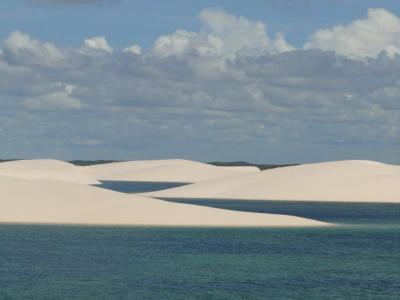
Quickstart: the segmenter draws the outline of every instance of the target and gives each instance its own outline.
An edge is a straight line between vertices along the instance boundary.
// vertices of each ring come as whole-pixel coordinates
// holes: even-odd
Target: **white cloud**
[[[62,60],[63,56],[60,50],[53,44],[45,42],[42,42],[37,39],[31,37],[27,34],[19,31],[15,31],[5,40],[4,45],[4,55],[8,56],[12,60],[18,63],[25,64],[39,65],[48,66],[53,66],[57,64]]]
[[[293,50],[292,46],[286,42],[282,34],[278,34],[273,40],[269,36],[265,24],[258,22],[252,22],[243,17],[238,17],[227,13],[221,10],[206,9],[201,12],[199,17],[203,27],[201,31],[195,32],[191,32],[183,30],[178,30],[174,33],[159,37],[156,41],[154,45],[153,51],[160,56],[165,57],[172,55],[182,55],[186,53],[194,53],[203,56],[217,56],[225,58],[233,58],[238,52],[250,54],[277,53]]]
[[[154,52],[162,57],[166,57],[172,55],[180,55],[184,54],[187,50],[198,38],[197,34],[193,32],[190,32],[182,30],[178,30],[174,33],[169,35],[159,37],[155,42],[154,47]]]
[[[127,52],[132,53],[138,55],[142,54],[141,53],[141,47],[139,45],[133,44],[135,45],[132,45],[128,47],[124,48],[124,52]]]
[[[114,52],[113,51],[113,48],[109,45],[105,37],[103,36],[94,36],[96,37],[89,38],[84,40],[84,45],[86,49],[91,49],[104,51],[110,53]]]
[[[384,9],[369,9],[367,19],[357,20],[348,25],[341,25],[326,29],[319,30],[312,35],[308,42],[304,45],[304,49],[318,49],[326,51],[333,51],[338,54],[346,56],[355,59],[376,58],[382,51],[386,51],[391,58],[396,54],[400,53],[400,19],[395,15]]]
[[[52,155],[130,159],[178,156],[202,159],[250,159],[265,161],[344,159],[351,149],[353,156],[399,162],[400,140],[399,80],[400,56],[389,57],[385,55],[369,58],[367,63],[328,51],[299,49],[294,51],[283,51],[287,46],[283,37],[269,38],[264,25],[218,11],[203,11],[203,29],[197,32],[181,31],[158,39],[160,55],[154,55],[155,48],[140,55],[128,55],[118,51],[110,52],[108,43],[97,40],[84,48],[64,48],[41,42],[24,34],[16,41],[5,43],[0,54],[0,100],[1,110],[0,119],[0,151],[15,156],[24,156],[20,149],[28,149],[31,156],[35,150],[39,156]],[[81,141],[98,141],[102,147],[93,148]]]

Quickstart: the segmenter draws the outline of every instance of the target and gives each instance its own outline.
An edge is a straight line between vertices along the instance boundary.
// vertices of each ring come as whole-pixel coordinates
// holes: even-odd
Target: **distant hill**
[[[85,166],[101,164],[116,162],[120,162],[121,161],[111,160],[71,160],[73,161],[68,161],[68,162],[78,166]]]
[[[257,167],[261,170],[272,169],[282,167],[293,166],[298,164],[263,164],[251,163],[243,161],[224,162],[216,161],[214,162],[209,162],[206,164],[210,164],[216,166],[252,166]],[[119,161],[111,160],[96,160],[92,161],[80,160],[72,160],[74,161],[69,161],[70,163],[81,166],[84,166],[100,164],[116,162],[120,162]]]
[[[66,161],[68,162],[75,165],[80,166],[86,166],[100,164],[115,162],[119,162],[120,161],[112,160],[73,160],[71,161]],[[11,161],[22,160],[20,159],[0,159],[0,163],[3,162],[7,162]]]
[[[252,166],[257,167],[261,170],[272,169],[281,167],[294,166],[299,164],[263,164],[251,163],[243,161],[225,162],[221,162],[217,161],[215,162],[209,162],[208,164],[214,165],[217,166]]]
[[[292,166],[299,165],[297,164],[262,164],[252,163],[244,161],[237,161],[227,162],[215,161],[213,162],[208,162],[208,164],[216,166],[252,166],[257,167],[261,170],[272,169],[282,167]],[[87,166],[101,164],[116,162],[122,162],[118,160],[70,160],[72,161],[68,161],[68,162],[78,166]],[[14,161],[19,159],[0,159],[0,164],[1,162]]]

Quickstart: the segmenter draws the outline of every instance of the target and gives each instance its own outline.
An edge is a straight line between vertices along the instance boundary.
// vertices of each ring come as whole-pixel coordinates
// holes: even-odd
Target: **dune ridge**
[[[170,182],[182,182],[191,183],[206,180],[211,180],[239,174],[258,173],[260,169],[251,166],[235,167],[219,167],[203,163],[193,161],[178,159],[169,159],[167,160],[133,161],[108,163],[95,165],[88,167],[93,173],[93,176],[99,180],[137,181]]]
[[[142,194],[148,196],[158,198],[200,198],[223,199],[260,200],[329,201],[358,202],[381,202],[400,203],[400,166],[385,164],[373,161],[357,160],[349,160],[308,164],[262,171],[257,173],[244,174],[213,180],[209,180],[171,189]]]
[[[90,169],[74,165],[70,163],[58,160],[44,159],[37,159],[35,160],[19,160],[0,163],[0,175],[16,178],[34,180],[47,180],[78,183],[83,184],[99,184],[100,182],[95,179]]]

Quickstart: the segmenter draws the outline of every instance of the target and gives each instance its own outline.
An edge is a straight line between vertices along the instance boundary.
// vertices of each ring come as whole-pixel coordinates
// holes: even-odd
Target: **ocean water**
[[[242,203],[229,201],[224,204],[208,198],[203,204],[241,210],[285,212],[297,215],[311,214],[317,218],[347,224],[328,228],[206,228],[58,226],[12,225],[0,224],[0,299],[218,299],[400,299],[400,232],[399,209],[397,205],[353,206],[337,203],[292,203],[276,202],[272,204],[257,202]]]

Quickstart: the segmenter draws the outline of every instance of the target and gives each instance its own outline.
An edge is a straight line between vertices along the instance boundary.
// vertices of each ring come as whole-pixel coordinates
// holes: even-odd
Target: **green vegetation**
[[[116,162],[120,162],[119,161],[111,160],[89,160],[71,160],[73,161],[68,161],[68,162],[78,166],[85,166],[101,164]]]
[[[210,164],[216,166],[253,166],[257,167],[261,170],[272,169],[282,167],[299,165],[297,164],[262,164],[252,163],[244,161],[239,161],[227,162],[216,161],[212,162],[208,162],[207,164]],[[116,162],[122,162],[118,160],[70,160],[72,161],[68,161],[68,162],[78,166],[85,166],[101,164]],[[19,160],[20,159],[0,159],[0,163],[3,162]]]
[[[218,161],[214,162],[209,162],[208,164],[214,165],[217,166],[253,166],[257,167],[261,170],[272,169],[281,167],[294,166],[299,165],[297,164],[263,164],[251,163],[243,161],[225,162],[221,162]]]
[[[3,162],[14,161],[19,159],[0,159],[0,163]]]

